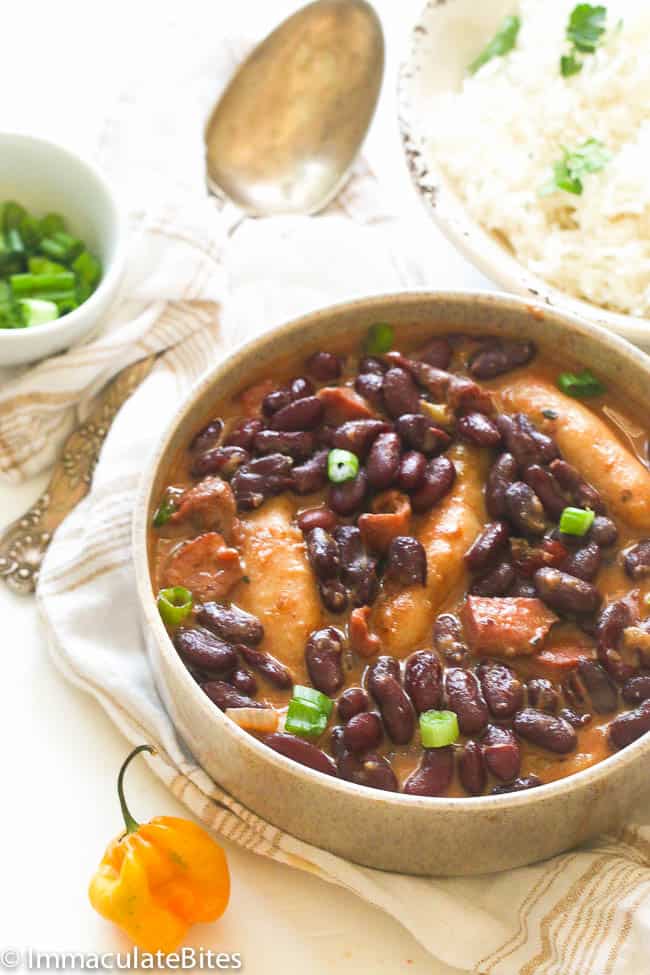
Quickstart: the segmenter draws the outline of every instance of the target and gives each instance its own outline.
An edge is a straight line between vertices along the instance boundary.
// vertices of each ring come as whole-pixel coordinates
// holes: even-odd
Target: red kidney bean
[[[616,686],[600,664],[592,660],[584,659],[578,665],[577,672],[588,693],[594,712],[601,714],[610,713],[618,708],[618,692]]]
[[[516,578],[514,584],[508,593],[513,597],[530,598],[537,598],[537,591],[534,585],[526,579]],[[471,593],[473,594],[484,595],[483,593]]]
[[[566,558],[569,550],[557,539],[546,537],[534,545],[522,538],[511,538],[510,543],[511,556],[516,569],[522,576],[532,577],[537,570],[546,566],[558,568]]]
[[[327,447],[328,450],[334,446],[334,437],[337,427],[325,424],[315,431],[316,440],[319,447]]]
[[[437,337],[428,342],[417,354],[418,358],[429,365],[442,370],[446,370],[451,362],[452,354],[452,348],[448,340],[442,337]]]
[[[563,718],[545,713],[531,708],[525,708],[515,716],[513,724],[515,732],[522,738],[538,746],[559,754],[565,754],[573,750],[577,743],[577,738],[574,728]]]
[[[330,749],[332,754],[337,761],[342,757],[345,752],[345,746],[343,740],[343,736],[344,728],[340,725],[339,725],[332,728],[330,735]]]
[[[375,683],[376,679],[384,675],[388,675],[393,677],[399,682],[401,675],[400,664],[396,658],[386,655],[382,655],[375,660],[368,668],[366,672],[366,681],[368,689],[373,696],[375,692]]]
[[[395,425],[396,431],[405,444],[417,451],[427,455],[439,454],[451,443],[451,437],[443,430],[437,427],[432,418],[423,414],[408,413],[398,418]]]
[[[388,366],[381,358],[372,356],[365,356],[360,359],[359,364],[359,374],[375,374],[383,376],[388,369]]]
[[[496,786],[491,791],[491,795],[500,795],[515,792],[523,791],[532,788],[538,787],[543,784],[540,778],[534,774],[529,774],[528,776],[515,779],[513,782]]]
[[[523,705],[524,692],[522,683],[512,670],[506,665],[496,661],[483,661],[478,668],[478,674],[483,694],[491,712],[497,719],[504,720],[513,716]]]
[[[571,494],[573,500],[578,506],[590,508],[600,515],[605,515],[606,507],[598,491],[586,482],[575,468],[562,459],[556,458],[550,465],[550,471],[562,489]]]
[[[228,708],[260,708],[269,707],[264,703],[256,700],[246,695],[241,693],[228,683],[218,680],[214,680],[201,684],[201,688],[204,692],[217,707],[224,711]]]
[[[298,763],[319,772],[329,775],[336,775],[336,767],[332,759],[315,745],[293,735],[281,732],[276,732],[263,737],[262,741],[273,750]]]
[[[254,675],[242,667],[238,667],[228,678],[228,682],[240,692],[249,696],[253,696],[257,693],[258,685],[257,681]]]
[[[382,392],[384,379],[383,374],[378,374],[374,372],[363,373],[356,377],[354,385],[355,391],[377,409],[384,409],[384,402]]]
[[[483,345],[471,358],[469,362],[469,370],[474,377],[482,379],[490,379],[512,370],[529,362],[535,354],[536,349],[532,342],[523,342],[494,340]]]
[[[546,525],[544,509],[540,500],[529,485],[521,481],[517,481],[507,487],[504,494],[504,498],[507,515],[516,530],[523,534],[540,535],[544,533]]]
[[[443,690],[443,670],[439,657],[432,651],[420,650],[412,654],[406,661],[404,676],[404,686],[412,701],[416,711],[419,714],[432,709],[439,709],[442,700]]]
[[[360,687],[350,687],[342,693],[337,702],[337,707],[338,713],[342,721],[346,722],[356,715],[368,710],[369,706],[369,699],[367,693]]]
[[[593,719],[590,713],[579,713],[572,708],[566,707],[559,711],[558,717],[564,720],[577,729],[584,727]]]
[[[510,534],[509,526],[504,521],[496,521],[487,524],[475,539],[465,555],[465,563],[471,571],[480,571],[486,568],[498,558],[502,550],[507,544]]]
[[[556,444],[551,438],[540,432],[525,414],[518,413],[513,415],[501,414],[496,418],[496,423],[505,444],[507,451],[513,455],[516,461],[524,467],[537,464],[542,465],[558,457],[558,450]]]
[[[452,781],[454,768],[454,754],[451,745],[446,747],[423,750],[420,765],[409,776],[404,784],[404,794],[435,797],[445,795]]]
[[[409,372],[400,368],[390,368],[383,378],[383,396],[386,409],[391,418],[397,418],[404,414],[410,414],[417,413],[419,409],[420,394]]]
[[[508,782],[514,779],[519,775],[521,763],[521,754],[519,744],[512,730],[494,725],[489,725],[481,739],[481,746],[487,768],[493,775],[502,781]]]
[[[425,550],[418,540],[410,536],[396,536],[390,543],[387,556],[386,577],[390,582],[400,586],[425,585],[427,577],[427,562]]]
[[[447,663],[458,666],[463,665],[469,656],[469,650],[464,638],[463,628],[459,619],[452,614],[447,613],[439,615],[435,621],[433,629],[433,639],[434,645],[438,652],[442,654]]]
[[[234,605],[227,606],[214,602],[208,602],[197,608],[197,616],[199,621],[224,640],[234,644],[243,643],[254,646],[260,643],[264,636],[264,629],[260,621],[254,616]]]
[[[264,427],[263,421],[257,418],[250,418],[238,421],[231,429],[224,439],[224,446],[236,446],[248,451],[252,450],[255,435]]]
[[[471,738],[466,743],[461,752],[458,765],[459,777],[462,785],[470,795],[479,795],[484,792],[487,782],[487,774],[482,750],[479,744]]]
[[[622,638],[623,631],[634,623],[634,615],[632,607],[626,599],[620,599],[606,605],[598,617],[596,633],[597,639],[597,649],[599,660],[614,679],[621,682],[633,674],[634,668],[624,660],[618,648]]]
[[[458,420],[456,431],[462,440],[480,447],[497,447],[501,441],[501,435],[497,426],[490,418],[479,412],[469,412]]]
[[[634,710],[620,714],[609,724],[609,738],[613,745],[618,749],[625,747],[650,730],[650,700],[646,700]]]
[[[636,580],[644,578],[650,574],[650,539],[644,539],[626,551],[624,557],[624,568],[629,577]]]
[[[239,468],[250,460],[249,454],[241,448],[234,446],[225,446],[214,448],[198,455],[194,459],[191,466],[191,473],[193,477],[198,478],[213,474],[218,474],[228,481]]]
[[[411,359],[396,351],[391,351],[382,357],[389,366],[405,371],[425,389],[432,393],[437,402],[443,401],[447,396],[453,377],[450,373],[434,367],[423,361]]]
[[[344,679],[342,667],[342,649],[343,639],[340,631],[333,627],[328,627],[312,632],[308,640],[305,651],[305,660],[311,682],[316,689],[332,698],[343,685]]]
[[[488,511],[492,518],[500,519],[506,516],[505,492],[508,487],[517,480],[518,465],[514,457],[508,453],[503,453],[497,459],[489,471],[486,483],[485,496]]]
[[[389,433],[391,429],[390,424],[374,419],[349,420],[335,429],[333,436],[333,447],[350,451],[362,459],[365,458],[374,442],[379,435]]]
[[[300,496],[320,490],[327,484],[328,478],[327,470],[328,456],[329,450],[320,450],[305,462],[292,468],[291,475],[291,489]]]
[[[368,487],[368,480],[365,472],[362,468],[354,479],[345,482],[330,485],[328,495],[329,506],[338,514],[344,516],[351,515],[360,508],[363,503]]]
[[[622,695],[624,702],[632,704],[642,702],[650,698],[650,673],[647,672],[630,676],[623,684],[622,689]]]
[[[584,705],[587,699],[587,692],[583,682],[578,676],[577,669],[569,674],[563,685],[563,692],[565,700],[572,706],[577,709]]]
[[[568,502],[567,498],[562,492],[556,480],[549,470],[539,465],[535,464],[527,467],[524,472],[524,478],[526,482],[539,498],[548,516],[553,519],[558,520]]]
[[[291,688],[293,684],[293,676],[287,667],[267,652],[251,648],[242,644],[238,648],[245,661],[254,669],[258,671],[275,686],[282,689]]]
[[[315,388],[312,382],[306,377],[300,376],[291,380],[289,387],[290,396],[292,400],[296,400],[313,396],[315,392]]]
[[[323,581],[338,577],[340,567],[339,547],[333,536],[323,529],[318,527],[313,529],[307,534],[305,539],[310,562],[318,579]]]
[[[332,531],[337,527],[338,520],[334,512],[330,509],[324,506],[320,506],[303,510],[297,517],[297,523],[302,532],[306,534],[314,528],[319,527],[327,531]]]
[[[609,547],[615,544],[618,539],[618,530],[615,524],[610,518],[598,514],[595,518],[588,535],[588,540],[597,544],[602,547]]]
[[[189,450],[201,453],[218,445],[223,434],[224,424],[222,418],[215,418],[210,421],[196,433],[190,442],[189,446]]]
[[[335,537],[339,545],[341,560],[341,577],[343,582],[351,591],[353,602],[356,606],[370,605],[374,602],[378,591],[378,581],[376,573],[377,562],[365,551],[360,530],[356,526],[344,525],[336,529]]]
[[[280,493],[291,486],[291,477],[292,459],[279,453],[255,459],[241,466],[233,476],[231,484],[239,510],[250,510],[258,508],[266,498]]]
[[[470,589],[471,594],[486,597],[498,597],[508,595],[515,580],[515,570],[510,562],[503,561],[494,568],[481,576],[473,583]]]
[[[339,579],[329,579],[331,580],[320,581],[318,585],[320,595],[323,603],[329,611],[337,614],[343,612],[348,606],[349,600],[349,596],[347,591]]]
[[[444,687],[449,709],[456,712],[460,730],[463,734],[470,735],[480,731],[486,726],[489,718],[488,710],[477,676],[469,671],[458,668],[446,669]]]
[[[365,712],[354,715],[347,723],[344,730],[343,740],[346,748],[353,753],[362,753],[378,747],[383,738],[383,727],[379,715],[374,712]]]
[[[424,485],[411,495],[411,505],[414,512],[422,513],[428,510],[438,502],[452,489],[456,476],[456,470],[452,461],[447,456],[439,456],[430,461],[426,467]]]
[[[533,678],[527,683],[528,695],[528,701],[531,706],[541,711],[553,714],[557,712],[559,701],[559,695],[549,680],[542,678]]]
[[[237,664],[237,654],[234,648],[214,635],[208,630],[202,627],[188,627],[177,630],[173,638],[174,645],[177,651],[186,663],[208,674],[227,674],[233,671]]]
[[[261,454],[268,454],[281,453],[298,460],[305,460],[313,453],[315,445],[314,437],[312,433],[305,431],[284,431],[264,429],[256,434],[254,440],[254,449]]]
[[[397,480],[397,484],[400,489],[408,493],[418,490],[423,485],[425,477],[427,461],[425,455],[417,451],[409,451],[402,455],[400,463]]]
[[[412,739],[415,728],[415,714],[410,699],[397,679],[389,673],[375,671],[369,688],[378,704],[387,733],[393,742],[399,745],[408,743]]]
[[[361,757],[345,752],[338,761],[338,773],[340,778],[366,787],[388,791],[398,791],[398,783],[389,761],[384,757],[375,753],[369,753]]]
[[[292,398],[289,390],[286,386],[270,392],[264,397],[262,404],[262,412],[266,417],[270,417],[277,411],[290,403]]]
[[[594,542],[591,542],[568,555],[560,567],[562,571],[590,583],[595,578],[601,566],[602,558],[600,547]]]
[[[271,421],[271,429],[278,431],[301,431],[310,430],[318,426],[323,419],[324,409],[322,402],[317,396],[308,396],[301,399],[294,400],[273,414]]]
[[[399,472],[401,452],[401,442],[398,434],[389,432],[380,434],[375,439],[370,450],[367,462],[366,471],[369,485],[374,489],[382,490],[390,486],[396,479]]]
[[[337,379],[341,376],[343,365],[341,357],[330,352],[321,351],[315,353],[308,358],[305,363],[308,372],[316,379],[321,382],[326,382]]]
[[[458,415],[469,412],[477,412],[489,415],[494,414],[494,406],[491,395],[472,380],[466,377],[452,375],[449,379],[447,398],[448,406],[455,410]]]
[[[534,576],[534,582],[540,598],[551,608],[561,613],[578,614],[590,614],[597,610],[601,601],[601,596],[597,589],[591,584],[554,568],[547,567],[538,570]]]

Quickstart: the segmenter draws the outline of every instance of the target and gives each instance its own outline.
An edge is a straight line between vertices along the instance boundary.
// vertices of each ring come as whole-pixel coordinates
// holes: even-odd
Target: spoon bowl
[[[212,112],[205,134],[208,187],[219,195],[225,195],[249,216],[314,213],[324,208],[341,187],[365,137],[378,100],[384,68],[384,41],[380,22],[373,8],[364,0],[316,0],[287,19],[259,44],[238,70]]]

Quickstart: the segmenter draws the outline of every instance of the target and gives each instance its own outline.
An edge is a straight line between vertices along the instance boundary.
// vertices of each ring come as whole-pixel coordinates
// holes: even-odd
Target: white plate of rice
[[[643,347],[650,348],[650,0],[612,0],[595,22],[602,25],[592,51],[580,50],[566,36],[576,0],[430,0],[413,32],[411,50],[400,76],[400,121],[405,152],[414,183],[440,228],[483,272],[511,291],[567,309],[613,330]],[[468,69],[509,16],[520,19],[514,45],[508,53],[494,57],[472,74]],[[557,185],[564,183],[555,165],[568,158],[572,177],[576,158],[585,146],[597,148],[597,166],[581,174],[571,193]],[[563,76],[560,58],[572,56],[576,72]]]

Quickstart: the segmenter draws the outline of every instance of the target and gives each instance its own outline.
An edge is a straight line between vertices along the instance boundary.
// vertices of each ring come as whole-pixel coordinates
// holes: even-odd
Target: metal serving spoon
[[[237,71],[213,111],[205,130],[207,183],[214,195],[225,196],[236,209],[231,216],[268,216],[276,214],[312,214],[324,208],[342,186],[364,140],[378,100],[384,68],[384,41],[380,22],[373,8],[364,0],[317,0],[288,18],[257,47]]]
[[[213,111],[205,132],[207,181],[209,189],[227,203],[230,211],[226,217],[231,232],[246,216],[314,213],[324,208],[341,187],[358,152],[374,113],[383,77],[384,43],[380,23],[372,7],[364,0],[318,0],[287,19],[256,48],[235,74]],[[43,558],[56,528],[90,489],[92,472],[116,412],[152,369],[155,355],[124,368],[99,395],[91,416],[69,436],[46,491],[22,517],[8,526],[0,536],[0,575],[15,592],[26,594],[34,591]]]

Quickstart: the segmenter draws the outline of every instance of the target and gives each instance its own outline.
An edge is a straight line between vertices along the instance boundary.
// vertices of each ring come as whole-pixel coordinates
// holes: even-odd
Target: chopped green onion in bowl
[[[378,355],[387,353],[392,347],[394,340],[394,330],[388,323],[376,323],[369,328],[365,343],[365,352],[369,355]]]
[[[444,710],[429,710],[420,715],[419,721],[421,741],[424,748],[438,748],[453,744],[459,738],[459,727],[456,712]]]
[[[564,393],[574,398],[587,398],[601,395],[605,392],[605,388],[601,382],[587,368],[576,374],[567,372],[559,374],[557,381],[558,388]]]
[[[562,512],[559,523],[559,529],[564,534],[576,536],[585,536],[593,524],[595,518],[595,514],[592,510],[573,507],[566,507]]]
[[[328,719],[331,714],[333,707],[333,701],[323,693],[312,687],[301,685],[295,685],[293,691],[293,698],[299,699],[315,705]]]
[[[328,477],[331,482],[336,483],[342,483],[354,479],[357,475],[359,471],[359,460],[355,454],[347,450],[335,448],[329,451],[328,458]]]
[[[32,216],[19,204],[12,200],[0,205],[0,328],[22,328],[41,325],[61,317],[74,310],[90,297],[99,283],[102,275],[100,262],[87,249],[83,241],[67,232],[63,217],[58,214],[49,214],[41,219]]]
[[[192,612],[193,604],[193,597],[191,592],[184,587],[177,586],[164,589],[159,592],[157,603],[160,615],[164,623],[169,626],[174,626],[178,625]]]
[[[325,731],[328,721],[327,715],[314,703],[310,701],[294,697],[289,703],[285,721],[285,731],[300,737],[309,738],[318,738]]]

